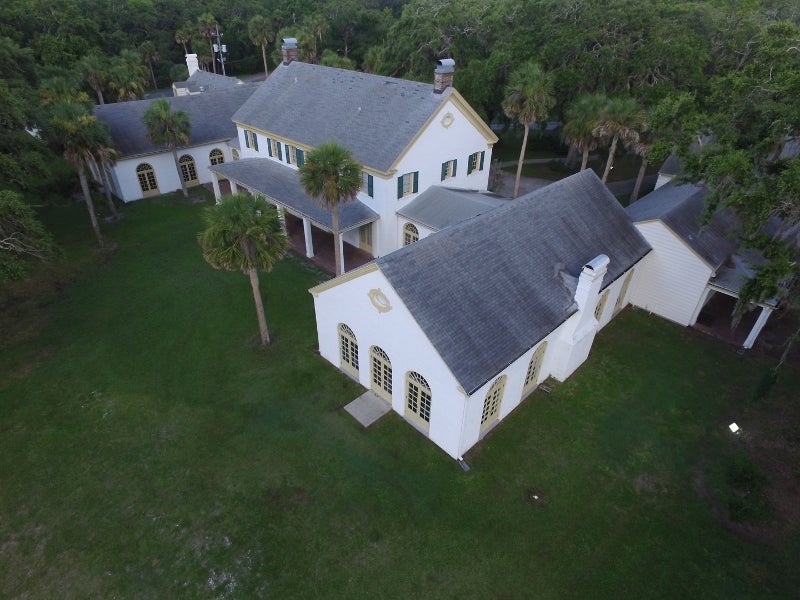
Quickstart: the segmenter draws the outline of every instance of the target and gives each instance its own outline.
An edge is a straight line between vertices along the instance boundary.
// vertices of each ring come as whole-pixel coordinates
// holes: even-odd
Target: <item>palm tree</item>
[[[240,270],[249,276],[257,312],[262,346],[266,347],[271,343],[259,287],[258,270],[269,272],[278,260],[284,257],[288,248],[288,240],[281,226],[276,210],[261,197],[238,193],[224,197],[214,206],[206,209],[204,216],[207,228],[197,236],[206,261],[215,268],[233,271]]]
[[[269,20],[260,14],[252,17],[248,24],[248,34],[253,44],[261,47],[262,51],[262,55],[265,72],[265,78],[269,76],[268,69],[266,47],[274,41],[275,35],[273,29]]]
[[[107,165],[115,165],[119,154],[110,144],[110,140],[106,129],[106,134],[103,138],[98,140],[98,143],[93,152],[93,158],[96,170],[99,172],[107,204],[112,215],[116,220],[120,216],[117,210],[112,197],[110,183],[107,170]]]
[[[99,104],[105,104],[104,99],[103,90],[108,84],[110,77],[110,67],[109,62],[103,55],[96,53],[85,55],[78,63],[78,70],[85,82],[95,91]]]
[[[612,98],[607,103],[594,129],[593,133],[598,137],[606,140],[611,139],[611,144],[608,158],[603,175],[602,180],[605,184],[612,167],[615,153],[620,139],[626,147],[630,147],[638,143],[640,135],[647,127],[643,112],[634,98]]]
[[[153,42],[148,40],[142,43],[139,47],[139,52],[141,57],[148,65],[154,91],[158,88],[154,72],[153,62],[160,58],[159,54],[155,45]]]
[[[189,53],[188,50],[187,44],[191,42],[194,29],[190,24],[185,24],[176,31],[175,35],[175,39],[176,43],[181,44],[185,55]]]
[[[95,211],[86,175],[86,168],[94,160],[93,151],[107,139],[108,133],[92,114],[82,104],[69,103],[54,105],[49,114],[45,128],[45,134],[62,152],[65,160],[77,170],[80,184],[91,222],[99,246],[103,248],[104,242]]]
[[[176,147],[188,145],[191,133],[191,125],[188,114],[183,111],[173,112],[170,102],[164,97],[153,102],[142,119],[148,131],[148,138],[155,144],[163,144],[172,154],[184,197],[189,197],[178,160]]]
[[[601,140],[593,133],[598,119],[607,101],[606,97],[601,94],[587,94],[578,98],[576,102],[567,111],[567,121],[563,128],[563,139],[582,153],[581,171],[587,168],[589,153],[597,149]]]
[[[122,50],[119,55],[112,60],[110,86],[112,90],[116,92],[118,101],[136,100],[145,94],[146,70],[138,53],[131,50]]]
[[[334,241],[336,272],[337,276],[342,274],[342,263],[339,227],[339,206],[355,199],[361,187],[361,166],[353,157],[349,150],[335,142],[326,142],[306,154],[303,165],[299,168],[301,184],[307,193],[316,199],[322,207],[331,210]]]
[[[505,91],[506,98],[503,102],[503,109],[508,118],[517,119],[523,126],[523,140],[518,163],[513,197],[517,197],[519,193],[519,185],[527,144],[530,125],[547,117],[547,111],[556,103],[553,94],[553,78],[551,74],[543,70],[538,63],[531,61],[524,64],[512,73]]]
[[[218,23],[213,15],[209,13],[204,13],[198,17],[197,26],[200,36],[209,40],[209,50],[210,52],[213,71],[216,75],[216,65],[215,63],[212,39],[218,27]]]

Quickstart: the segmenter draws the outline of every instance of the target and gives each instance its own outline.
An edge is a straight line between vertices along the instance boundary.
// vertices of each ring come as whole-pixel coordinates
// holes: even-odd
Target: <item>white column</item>
[[[235,194],[239,192],[239,189],[237,185],[234,180],[229,180],[231,189],[231,194]]]
[[[762,310],[748,336],[743,344],[743,349],[750,349],[754,344],[758,336],[765,325],[773,309],[766,307],[762,307]]]
[[[283,206],[276,205],[276,209],[278,216],[279,222],[282,230],[284,234],[288,234],[285,217],[285,212]]]
[[[310,221],[306,218],[303,218],[303,226],[306,249],[306,256],[310,258],[314,257],[314,253],[312,236],[311,225]]]
[[[339,250],[341,261],[341,272],[343,275],[346,271],[345,270],[344,249],[344,245],[342,236],[341,234],[338,236]]]
[[[214,194],[217,205],[219,203],[221,198],[221,194],[218,177],[216,173],[212,173],[211,181]]]

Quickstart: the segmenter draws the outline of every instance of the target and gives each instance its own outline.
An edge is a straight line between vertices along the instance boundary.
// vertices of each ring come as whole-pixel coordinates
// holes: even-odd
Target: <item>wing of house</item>
[[[707,189],[701,185],[681,184],[671,181],[629,206],[626,210],[636,227],[654,249],[646,260],[638,284],[631,297],[631,303],[682,325],[694,325],[703,308],[716,292],[736,298],[746,280],[753,275],[752,266],[762,260],[759,255],[739,250],[736,236],[737,222],[729,211],[716,211],[706,223],[703,219]],[[744,343],[744,348],[750,348],[777,303],[771,301],[762,304],[762,312]]]
[[[119,154],[116,165],[110,167],[110,179],[114,194],[126,202],[175,191],[181,187],[173,157],[163,146],[154,145],[148,138],[143,118],[154,100],[135,101],[100,105],[95,107],[95,116],[108,125],[113,146]],[[165,98],[170,102],[173,111],[184,111],[188,114],[191,125],[190,141],[186,146],[177,149],[183,179],[188,186],[211,182],[210,165],[233,161],[237,156],[236,146],[238,142],[236,127],[231,120],[232,114],[258,89],[256,84],[241,84],[215,91],[199,94]]]
[[[587,358],[596,332],[624,306],[638,264],[651,249],[614,198],[592,171],[585,171],[435,233],[378,259],[375,263],[313,289],[321,356],[381,395],[399,413],[452,456],[459,457],[549,375],[564,380]]]
[[[232,117],[238,129],[242,165],[219,165],[212,170],[235,185],[263,195],[281,210],[285,218],[302,220],[308,255],[313,255],[310,233],[312,228],[330,231],[331,219],[327,212],[316,219],[294,201],[303,195],[296,177],[296,189],[287,194],[285,173],[296,170],[303,162],[305,153],[324,142],[335,141],[349,149],[363,167],[363,188],[357,200],[372,213],[369,222],[360,223],[350,218],[351,228],[341,227],[343,242],[362,248],[377,257],[386,254],[403,245],[402,224],[396,213],[432,185],[437,184],[468,190],[487,190],[492,147],[498,138],[452,86],[454,64],[444,59],[436,68],[433,83],[423,83],[298,62],[294,60],[292,40],[283,40],[284,61]]]

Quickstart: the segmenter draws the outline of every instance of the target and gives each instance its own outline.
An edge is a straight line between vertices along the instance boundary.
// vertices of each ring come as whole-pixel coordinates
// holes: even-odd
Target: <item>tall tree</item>
[[[530,126],[538,120],[546,119],[548,110],[556,103],[553,94],[553,79],[551,74],[547,72],[537,63],[532,61],[524,64],[512,73],[505,94],[505,99],[503,103],[503,110],[508,117],[517,120],[523,127],[523,139],[516,174],[513,198],[518,197],[520,180],[528,139]]]
[[[122,50],[118,56],[112,59],[110,87],[116,93],[118,101],[126,101],[138,99],[145,94],[146,70],[138,53],[132,50]]]
[[[594,133],[597,137],[607,140],[611,140],[608,157],[602,178],[602,182],[606,182],[613,165],[614,158],[620,139],[627,148],[638,143],[641,132],[647,128],[644,113],[634,98],[617,97],[608,100],[595,126]]]
[[[200,36],[208,40],[213,72],[216,74],[216,65],[215,54],[213,50],[213,44],[212,40],[218,28],[218,23],[215,17],[209,13],[204,13],[198,17],[197,24],[197,28]]]
[[[565,141],[573,146],[582,153],[581,171],[587,168],[589,153],[597,149],[600,143],[599,138],[595,135],[594,130],[598,120],[608,100],[603,94],[587,94],[579,97],[576,101],[566,112],[567,120],[563,128],[563,136]]]
[[[306,154],[303,165],[299,168],[301,184],[307,193],[316,199],[322,207],[331,210],[334,241],[334,251],[336,267],[335,271],[337,276],[342,274],[342,262],[339,226],[339,214],[340,206],[355,199],[361,187],[361,166],[353,157],[349,150],[335,142],[326,142]]]
[[[92,53],[83,57],[78,63],[78,71],[87,85],[89,85],[96,94],[98,103],[102,105],[105,101],[103,92],[108,84],[110,77],[110,68],[109,61],[102,55],[98,53]]]
[[[285,256],[288,248],[288,240],[281,226],[276,209],[268,204],[262,197],[240,193],[223,197],[215,206],[206,209],[204,216],[207,228],[197,236],[206,261],[215,268],[233,271],[240,270],[249,276],[256,309],[262,346],[266,347],[271,344],[260,288],[258,270],[269,272],[278,261]]]
[[[26,260],[30,258],[45,260],[52,254],[55,248],[52,237],[44,228],[31,207],[23,201],[21,195],[10,190],[0,190],[0,282],[24,277]]]
[[[177,147],[188,145],[191,133],[191,125],[188,114],[182,110],[173,112],[170,102],[165,97],[154,101],[144,115],[143,120],[148,132],[148,137],[153,143],[164,145],[172,154],[184,197],[188,197],[188,193],[178,160]]]
[[[45,128],[45,136],[61,150],[66,161],[76,169],[90,220],[99,246],[104,247],[104,240],[101,233],[86,175],[86,170],[94,159],[94,152],[99,145],[108,145],[108,133],[103,124],[98,121],[94,115],[90,114],[84,105],[74,104],[59,104],[52,107]]]
[[[275,37],[275,33],[269,20],[265,17],[261,15],[255,15],[248,23],[248,34],[253,44],[261,47],[262,53],[262,57],[264,66],[265,78],[269,75],[268,69],[266,47],[274,41]]]
[[[194,33],[195,29],[189,23],[180,27],[175,33],[175,39],[176,43],[181,44],[184,54],[185,55],[189,53],[187,45],[192,41],[192,37]]]
[[[140,44],[138,51],[141,57],[148,65],[150,75],[154,90],[156,90],[158,86],[155,77],[153,63],[160,58],[158,51],[155,45],[152,41],[148,40]]]

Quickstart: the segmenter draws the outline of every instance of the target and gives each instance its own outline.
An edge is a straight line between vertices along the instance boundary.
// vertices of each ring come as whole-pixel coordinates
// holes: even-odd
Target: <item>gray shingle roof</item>
[[[448,88],[441,94],[434,94],[433,85],[311,64],[293,62],[275,69],[257,91],[233,116],[235,121],[311,147],[334,140],[348,148],[360,163],[381,171],[387,171],[426,122],[451,94],[453,89]]]
[[[627,207],[626,211],[634,223],[655,220],[661,221],[690,246],[713,270],[717,270],[736,248],[736,244],[731,236],[736,224],[731,214],[723,211],[717,211],[707,225],[701,225],[701,219],[705,207],[704,199],[709,193],[705,187],[692,184],[680,184],[673,181],[659,188]]]
[[[229,139],[236,136],[236,127],[230,118],[233,114],[257,88],[257,84],[242,84],[223,91],[201,94],[166,98],[171,104],[173,111],[184,111],[188,113],[192,126],[189,147]],[[95,107],[95,116],[108,124],[113,145],[123,158],[131,156],[164,152],[164,147],[153,145],[147,137],[147,131],[142,118],[155,99],[124,102],[100,105]]]
[[[489,192],[454,189],[438,186],[431,186],[397,213],[430,229],[437,231],[446,228],[494,209],[510,201]]]
[[[560,273],[563,269],[576,277],[586,263],[601,253],[611,258],[604,286],[615,280],[648,252],[650,247],[629,220],[624,210],[592,171],[587,170],[531,193],[492,211],[430,236],[376,260],[378,265],[460,384],[470,394],[555,329],[576,310],[572,295]]]
[[[186,81],[182,82],[180,87],[187,87],[190,93],[211,92],[231,89],[242,84],[241,80],[234,77],[230,77],[199,70],[190,76]]]
[[[269,159],[256,159],[252,158],[211,166],[210,170],[260,192],[279,203],[285,205],[298,215],[311,219],[315,224],[328,231],[332,229],[331,212],[322,208],[310,197],[306,194],[300,183],[299,172]],[[339,206],[339,226],[342,231],[377,220],[379,216],[364,204],[358,200]]]

